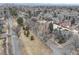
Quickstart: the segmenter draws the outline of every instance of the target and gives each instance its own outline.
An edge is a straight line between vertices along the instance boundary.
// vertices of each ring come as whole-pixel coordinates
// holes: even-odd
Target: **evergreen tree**
[[[53,26],[52,21],[49,25],[49,31],[51,34],[53,30]]]

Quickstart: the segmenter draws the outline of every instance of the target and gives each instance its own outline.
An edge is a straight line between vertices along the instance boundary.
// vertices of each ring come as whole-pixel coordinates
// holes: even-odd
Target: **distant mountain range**
[[[38,7],[39,6],[44,7],[48,6],[49,7],[79,7],[79,4],[56,4],[44,3],[0,3],[0,7],[3,6],[1,7],[6,7],[19,6],[24,6],[28,7],[26,6],[33,7]]]

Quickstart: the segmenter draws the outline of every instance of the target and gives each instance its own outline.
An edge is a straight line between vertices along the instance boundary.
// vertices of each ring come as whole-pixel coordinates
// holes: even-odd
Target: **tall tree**
[[[75,19],[74,17],[72,21],[71,19],[71,25],[75,24]]]
[[[51,34],[53,30],[53,26],[52,21],[49,25],[49,31]]]

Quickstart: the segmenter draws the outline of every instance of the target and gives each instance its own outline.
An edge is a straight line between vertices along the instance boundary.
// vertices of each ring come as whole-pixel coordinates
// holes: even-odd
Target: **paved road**
[[[13,24],[12,22],[13,18],[9,18],[8,20],[9,28],[9,32],[11,36],[12,49],[13,54],[16,55],[20,55],[21,53],[20,49],[19,42],[18,38],[15,32],[12,30]]]

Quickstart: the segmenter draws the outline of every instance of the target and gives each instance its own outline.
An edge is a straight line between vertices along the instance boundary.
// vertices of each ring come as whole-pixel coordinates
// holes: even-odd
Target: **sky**
[[[63,5],[67,5],[65,6],[69,5],[67,6],[71,5],[75,5],[79,6],[79,0],[0,0],[0,3],[37,3],[37,4],[40,3],[48,5],[53,4],[51,5],[55,4],[53,5],[60,5],[58,6]],[[2,4],[0,4],[0,5],[1,5]]]
[[[59,4],[79,4],[79,0],[0,0],[0,3],[46,3]]]

